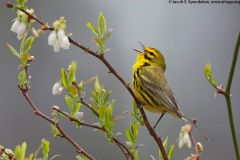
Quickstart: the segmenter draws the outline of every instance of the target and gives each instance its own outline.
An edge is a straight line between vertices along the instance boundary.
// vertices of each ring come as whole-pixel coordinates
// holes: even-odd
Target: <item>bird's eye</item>
[[[156,55],[152,52],[148,52],[151,56],[155,56]]]

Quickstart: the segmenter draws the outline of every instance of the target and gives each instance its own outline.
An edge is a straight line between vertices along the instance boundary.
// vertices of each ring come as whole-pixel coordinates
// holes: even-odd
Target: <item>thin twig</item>
[[[44,114],[38,110],[38,109],[34,104],[27,93],[26,90],[23,89],[19,86],[18,86],[23,95],[30,105],[34,111],[35,114],[41,117],[46,120],[52,124],[56,126],[56,127],[60,133],[60,137],[61,137],[65,139],[71,143],[77,150],[77,152],[82,154],[84,155],[91,160],[95,160],[91,155],[84,150],[73,140],[66,134],[60,126],[58,122],[56,122],[49,117]]]
[[[124,154],[127,160],[129,158],[129,154],[132,160],[134,159],[134,158],[133,154],[129,151],[129,149],[114,137],[113,139],[116,144],[117,144]],[[73,82],[73,84],[78,90],[78,96],[80,100],[81,103],[85,105],[85,106],[91,110],[98,116],[98,114],[88,103],[84,101],[81,95],[81,91],[78,85],[77,86],[77,82]],[[78,123],[80,124],[78,125],[84,125],[90,127],[91,127],[102,130],[106,132],[107,132],[105,128],[102,128],[98,126],[88,125],[90,124],[85,124],[77,120],[77,122],[74,118],[73,120]],[[68,115],[64,113],[65,117],[66,115],[71,121],[71,119]]]
[[[144,121],[145,126],[147,127],[149,131],[151,136],[153,136],[153,137],[157,143],[162,153],[164,160],[168,160],[168,158],[161,139],[156,133],[155,131],[150,124],[147,118],[144,110],[142,107],[142,102],[138,99],[129,85],[115,70],[105,58],[103,55],[97,54],[97,52],[95,52],[86,47],[83,46],[79,43],[75,41],[70,37],[67,38],[69,38],[69,42],[73,44],[81,49],[97,58],[102,61],[109,70],[109,72],[113,74],[126,88],[129,92],[138,105],[141,114],[142,114]],[[46,26],[46,24],[37,18],[33,16],[24,10],[20,9],[23,12],[27,14],[30,18],[34,19],[41,24],[41,25]],[[54,28],[53,27],[49,27],[45,29],[48,30],[54,30]]]
[[[240,160],[240,151],[239,149],[237,136],[235,128],[234,119],[232,108],[231,101],[231,93],[230,93],[232,81],[234,74],[235,69],[238,55],[239,51],[240,41],[240,32],[239,32],[235,48],[233,58],[231,67],[229,75],[226,89],[224,93],[226,100],[228,111],[229,120],[231,129],[232,137],[234,145],[235,151],[236,156],[237,160]]]
[[[15,158],[13,153],[8,153],[5,148],[2,148],[2,152],[3,152],[7,155],[9,159],[13,160],[17,160],[17,158]]]
[[[73,121],[79,124],[80,125],[89,127],[97,129],[102,131],[107,132],[105,128],[103,127],[102,127],[95,125],[85,123],[78,120],[73,117],[68,115],[68,114],[64,112],[59,109],[57,109],[53,107],[51,108],[54,110],[55,110],[65,116],[71,121]],[[125,154],[126,158],[130,156],[132,160],[134,159],[133,155],[132,154],[127,147],[114,137],[113,138],[114,142],[118,145],[124,154]]]
[[[188,133],[194,148],[196,153],[195,152],[195,156],[196,160],[199,160],[200,158],[198,148],[195,140],[192,134],[193,127],[191,126],[190,132]],[[194,119],[192,120],[195,125],[196,123],[196,119]]]

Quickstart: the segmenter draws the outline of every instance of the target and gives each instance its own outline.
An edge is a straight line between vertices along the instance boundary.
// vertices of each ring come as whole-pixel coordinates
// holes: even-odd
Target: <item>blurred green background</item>
[[[211,141],[206,141],[194,130],[194,137],[204,145],[204,151],[201,155],[201,159],[235,159],[235,155],[230,130],[225,100],[222,95],[217,95],[217,99],[214,98],[214,90],[205,78],[203,68],[208,61],[212,63],[212,68],[218,84],[226,85],[236,40],[240,27],[240,4],[173,4],[166,0],[141,1],[137,0],[107,0],[101,1],[65,0],[49,0],[33,1],[29,0],[27,4],[30,8],[34,8],[37,17],[50,24],[61,16],[65,17],[67,21],[66,33],[73,33],[72,38],[93,50],[97,51],[97,46],[90,40],[94,36],[85,25],[88,21],[97,25],[98,14],[103,11],[109,28],[115,29],[105,46],[111,50],[106,54],[106,58],[126,81],[131,82],[132,66],[135,62],[136,54],[131,48],[142,49],[138,42],[160,49],[164,55],[167,65],[166,76],[184,113],[189,117],[197,117],[198,125]],[[16,34],[10,31],[12,21],[16,16],[15,12],[5,7],[6,1],[1,0],[0,5],[0,76],[0,131],[0,144],[7,148],[12,148],[26,140],[28,147],[28,153],[34,152],[38,147],[43,137],[51,142],[51,155],[62,154],[56,159],[75,159],[76,152],[74,147],[61,138],[53,139],[49,123],[35,115],[17,88],[18,59],[12,56],[4,44],[9,43],[18,48],[21,42],[16,39]],[[84,80],[97,75],[107,90],[113,90],[111,98],[116,100],[114,115],[120,115],[125,117],[115,122],[115,131],[124,133],[118,137],[125,144],[125,129],[129,127],[129,122],[133,119],[122,112],[131,110],[131,104],[132,98],[120,82],[112,75],[107,73],[107,69],[100,61],[74,46],[70,45],[70,50],[62,50],[58,53],[53,52],[53,47],[48,45],[47,39],[50,32],[48,30],[45,35],[41,35],[35,42],[30,52],[37,59],[30,65],[31,87],[29,94],[33,101],[43,113],[51,116],[51,107],[56,104],[64,110],[68,109],[64,101],[64,95],[53,96],[51,92],[53,84],[59,80],[60,68],[66,68],[73,60],[78,61],[78,80]],[[86,127],[78,129],[68,120],[61,119],[60,123],[69,135],[83,148],[98,160],[121,160],[125,157],[116,145],[110,145],[104,135]],[[172,160],[180,160],[189,156],[195,150],[186,148],[178,149],[176,143],[180,129],[185,123],[167,115],[162,120],[156,130],[162,138],[169,136],[169,144],[175,144]],[[150,159],[150,155],[158,157],[157,145],[145,127],[141,127],[138,140],[138,144],[146,144],[139,150],[140,160]],[[240,69],[240,65],[238,61],[232,87],[232,102],[238,136],[240,140],[240,97]],[[97,120],[86,108],[82,107],[84,123],[95,123]],[[154,124],[160,115],[147,113],[150,122]],[[87,87],[86,102],[90,97],[89,91],[92,87],[91,83]],[[39,24],[34,24],[35,28],[41,28]]]

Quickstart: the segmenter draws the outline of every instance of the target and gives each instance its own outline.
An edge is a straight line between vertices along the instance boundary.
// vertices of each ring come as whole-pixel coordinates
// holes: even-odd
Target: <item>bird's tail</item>
[[[199,127],[193,123],[189,118],[184,115],[183,114],[182,119],[188,123],[194,128],[207,140],[209,140],[200,129],[201,128],[197,128]]]

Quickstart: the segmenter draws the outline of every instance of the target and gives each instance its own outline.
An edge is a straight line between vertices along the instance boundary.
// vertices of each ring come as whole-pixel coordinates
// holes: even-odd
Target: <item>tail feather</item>
[[[209,140],[204,134],[201,130],[202,129],[198,128],[198,126],[193,123],[189,118],[184,115],[183,114],[182,119],[188,123],[194,128],[207,140]]]

